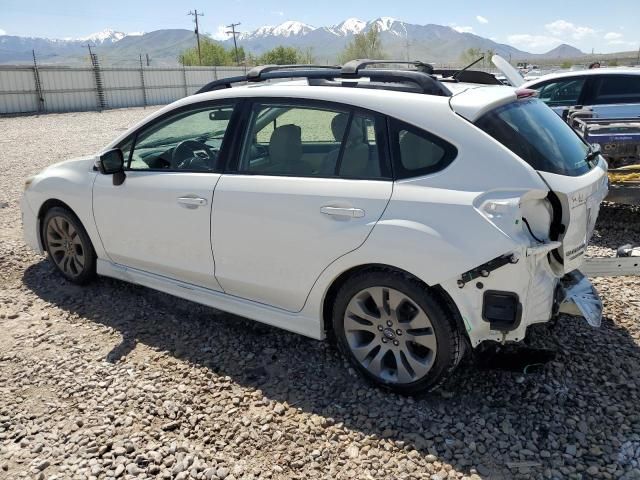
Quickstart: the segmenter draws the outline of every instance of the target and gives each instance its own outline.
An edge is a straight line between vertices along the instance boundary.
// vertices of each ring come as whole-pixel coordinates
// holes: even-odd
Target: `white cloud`
[[[489,21],[486,17],[479,15],[477,15],[476,18],[478,22],[482,24],[486,24],[490,22]]]
[[[560,19],[545,25],[545,28],[549,33],[558,37],[565,38],[569,37],[575,40],[579,40],[587,36],[595,34],[595,30],[586,26],[578,26],[570,22]]]
[[[561,43],[563,41],[553,37],[542,35],[518,34],[508,35],[507,39],[510,44],[533,50],[545,48],[552,48]]]
[[[6,31],[0,28],[0,35],[6,35],[7,33]]]
[[[452,25],[451,28],[452,28],[458,32],[461,33],[473,33],[473,27],[471,26],[462,26]]]
[[[623,38],[623,34],[615,32],[608,32],[603,37],[607,42],[608,45],[614,45],[634,47],[638,44],[636,42],[628,41]]]
[[[230,38],[230,36],[227,32],[227,27],[223,25],[218,25],[216,31],[210,35],[215,39],[221,41]]]

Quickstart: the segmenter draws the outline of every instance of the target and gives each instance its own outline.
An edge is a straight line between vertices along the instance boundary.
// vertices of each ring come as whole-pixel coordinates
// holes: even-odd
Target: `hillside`
[[[452,27],[433,24],[422,25],[412,24],[388,17],[382,17],[366,22],[352,17],[332,26],[316,27],[291,20],[275,26],[263,26],[251,32],[239,34],[238,41],[245,49],[255,54],[260,54],[279,45],[285,45],[303,49],[311,49],[318,63],[335,62],[338,55],[356,34],[378,28],[385,51],[389,57],[415,59],[441,63],[458,63],[462,52],[470,48],[493,51],[507,58],[534,60],[569,58],[578,58],[584,55],[580,50],[568,45],[561,45],[544,54],[533,54],[474,34],[459,32]],[[27,63],[32,61],[31,50],[35,50],[39,62],[74,64],[87,63],[87,43],[91,45],[104,64],[137,64],[140,54],[148,54],[153,65],[176,65],[178,55],[186,49],[195,46],[195,38],[192,31],[184,29],[166,29],[145,33],[126,34],[112,30],[106,30],[81,39],[51,39],[8,36],[0,36],[0,63]],[[221,42],[229,48],[233,45],[232,38]]]

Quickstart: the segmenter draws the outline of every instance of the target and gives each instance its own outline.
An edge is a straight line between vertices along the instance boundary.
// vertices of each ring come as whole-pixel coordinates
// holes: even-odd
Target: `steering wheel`
[[[194,140],[184,140],[175,147],[172,154],[171,165],[171,169],[204,170],[213,169],[216,156],[213,150],[204,143]]]

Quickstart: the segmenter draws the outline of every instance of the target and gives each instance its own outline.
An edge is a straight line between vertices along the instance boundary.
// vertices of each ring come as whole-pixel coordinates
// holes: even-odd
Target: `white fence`
[[[0,66],[0,114],[83,111],[166,104],[193,93],[210,81],[245,74],[245,67],[199,67],[157,68],[153,67],[131,68],[106,67],[8,66]]]

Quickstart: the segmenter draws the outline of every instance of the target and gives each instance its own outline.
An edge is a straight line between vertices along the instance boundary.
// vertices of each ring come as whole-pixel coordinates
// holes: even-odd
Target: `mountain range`
[[[415,59],[441,63],[459,63],[461,53],[470,48],[493,51],[507,58],[533,61],[563,58],[576,58],[586,55],[574,47],[563,44],[544,54],[534,54],[470,33],[457,31],[454,27],[433,24],[421,25],[413,24],[388,17],[382,17],[369,21],[351,18],[332,26],[316,27],[297,21],[287,21],[275,26],[263,26],[251,32],[240,33],[237,38],[238,44],[257,55],[279,45],[290,46],[306,50],[311,49],[318,63],[332,63],[356,34],[369,31],[374,27],[379,30],[384,50],[389,57]],[[99,55],[103,63],[114,64],[131,64],[139,62],[139,54],[148,54],[153,65],[176,65],[179,53],[195,45],[194,33],[190,30],[176,29],[157,30],[147,33],[126,33],[109,29],[83,38],[52,39],[4,35],[0,37],[0,63],[24,63],[32,61],[32,49],[40,62],[72,64],[87,62],[87,43]],[[230,37],[220,43],[228,47],[234,44]]]

